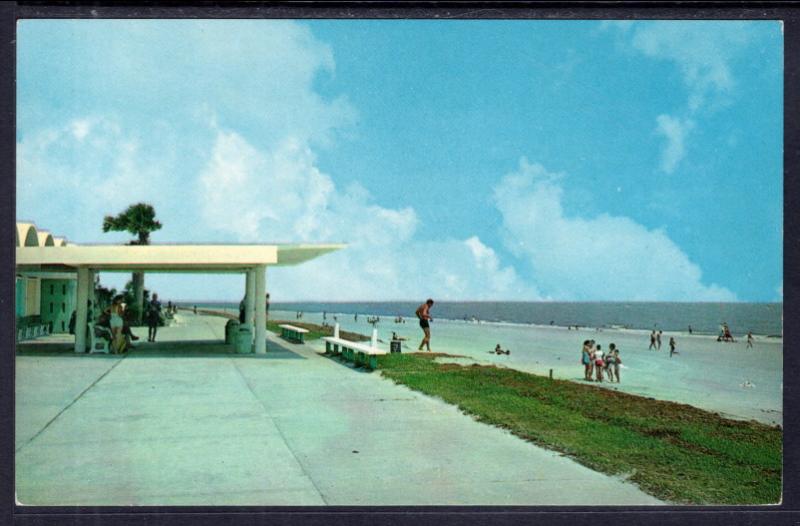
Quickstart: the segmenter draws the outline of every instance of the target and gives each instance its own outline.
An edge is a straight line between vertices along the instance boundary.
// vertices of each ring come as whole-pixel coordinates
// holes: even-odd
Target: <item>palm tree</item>
[[[126,231],[137,236],[137,239],[131,240],[128,245],[149,245],[149,236],[151,232],[161,229],[162,224],[155,219],[155,211],[152,205],[144,203],[137,203],[130,206],[123,212],[115,216],[105,216],[103,222],[103,232],[116,231]],[[133,306],[137,322],[141,325],[143,306],[144,272],[133,272],[132,277],[133,285],[136,302]]]

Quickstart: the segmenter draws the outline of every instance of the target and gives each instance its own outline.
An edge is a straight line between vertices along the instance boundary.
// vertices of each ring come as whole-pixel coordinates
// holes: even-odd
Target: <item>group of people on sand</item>
[[[650,338],[650,344],[648,350],[661,350],[661,339],[662,331],[654,329],[651,333]],[[670,358],[675,354],[680,354],[677,350],[677,343],[674,337],[671,336],[669,340],[670,354]]]
[[[735,343],[736,341],[731,332],[727,324],[728,323],[723,323],[719,334],[717,338],[717,342]],[[746,348],[754,348],[753,344],[754,338],[752,331],[748,331],[746,338]]]
[[[502,355],[510,355],[510,349],[503,350],[500,344],[498,343],[493,351],[490,351],[491,354]]]
[[[584,365],[584,381],[590,381],[603,382],[606,376],[609,382],[613,382],[620,383],[620,366],[622,362],[615,344],[610,343],[608,353],[604,352],[601,345],[592,340],[585,340],[583,344],[581,363]]]
[[[727,323],[723,323],[720,329],[719,336],[718,334],[717,341],[720,342],[728,342],[735,343],[736,341],[733,336]],[[752,333],[748,333],[750,337]],[[752,347],[752,344],[749,345]]]

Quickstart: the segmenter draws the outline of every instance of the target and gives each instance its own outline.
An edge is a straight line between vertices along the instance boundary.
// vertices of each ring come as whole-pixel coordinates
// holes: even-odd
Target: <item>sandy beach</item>
[[[432,351],[465,356],[479,363],[490,363],[543,375],[553,369],[553,377],[583,382],[583,371],[580,361],[582,341],[594,338],[605,350],[612,341],[618,346],[623,364],[621,384],[596,384],[629,393],[688,404],[732,418],[754,420],[764,423],[782,425],[782,388],[783,384],[782,339],[756,336],[753,349],[747,349],[745,339],[737,339],[737,343],[719,343],[713,336],[671,332],[663,332],[661,351],[649,351],[649,331],[620,329],[591,329],[569,330],[565,327],[466,322],[435,319],[432,328]],[[382,317],[378,327],[380,339],[387,343],[393,331],[405,339],[403,352],[415,352],[422,335],[415,319],[407,318],[405,323],[396,324],[391,317]],[[338,320],[343,330],[370,334],[373,327],[366,322],[367,316],[359,314],[357,323],[351,314],[339,314]],[[274,311],[269,315],[273,319],[293,320],[295,312]],[[322,323],[322,313],[304,313],[303,322]],[[675,337],[679,354],[669,358],[669,336]],[[498,343],[512,354],[499,356],[489,353]],[[327,323],[333,323],[333,313],[327,313]]]

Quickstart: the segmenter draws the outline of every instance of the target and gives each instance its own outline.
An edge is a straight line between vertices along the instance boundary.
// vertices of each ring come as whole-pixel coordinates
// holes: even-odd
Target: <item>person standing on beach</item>
[[[688,331],[689,335],[692,335],[693,331],[691,325],[688,326]]]
[[[654,329],[651,333],[650,338],[650,345],[648,349],[648,350],[655,349],[656,347],[656,332]]]
[[[747,336],[747,348],[753,348],[753,340],[754,340],[753,336],[752,331],[748,331]]]
[[[614,354],[616,347],[614,343],[610,343],[608,353],[605,358],[606,370],[606,374],[610,382],[614,382],[615,372],[614,367],[616,363],[616,358]]]
[[[586,339],[583,343],[581,363],[584,365],[584,381],[591,381],[592,364],[591,353],[590,341]]]
[[[415,313],[419,319],[419,323],[424,333],[424,336],[419,346],[418,350],[422,350],[424,345],[427,347],[427,351],[430,352],[430,326],[429,324],[432,319],[430,315],[430,308],[434,305],[434,300],[429,298],[426,302],[420,305],[415,312]]]
[[[594,356],[594,363],[596,374],[596,382],[603,382],[604,359],[604,355],[600,344],[597,344]]]
[[[674,337],[670,337],[669,343],[670,349],[670,358],[671,358],[673,354],[679,354],[677,350],[676,349],[676,343]]]
[[[659,330],[656,335],[656,344],[657,350],[660,350],[661,346],[661,336],[662,332],[663,331]]]
[[[614,382],[616,376],[618,383],[619,373],[619,365],[618,350],[614,343],[610,343],[608,352],[605,357],[607,373],[610,382]]]

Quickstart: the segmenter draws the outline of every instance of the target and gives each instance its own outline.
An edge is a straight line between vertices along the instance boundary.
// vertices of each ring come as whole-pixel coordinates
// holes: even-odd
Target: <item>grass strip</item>
[[[674,503],[697,504],[773,504],[781,501],[782,453],[782,430],[753,421],[735,421],[688,405],[656,400],[563,380],[551,380],[547,377],[493,366],[446,364],[433,361],[436,354],[389,354],[379,357],[379,368],[384,376],[423,393],[443,399],[480,421],[507,429],[523,439],[562,453],[599,472],[627,478],[649,494]]]
[[[323,326],[316,324],[303,322],[282,320],[267,320],[267,330],[277,334],[281,334],[281,330],[280,325],[287,324],[302,328],[309,330],[310,332],[304,335],[304,341],[312,341],[325,336],[333,336],[333,327],[329,326]],[[340,331],[340,338],[350,341],[358,342],[370,340],[370,337],[357,333],[345,331]],[[222,317],[229,319],[238,320],[238,315],[223,311],[206,309],[198,309],[198,313]]]

